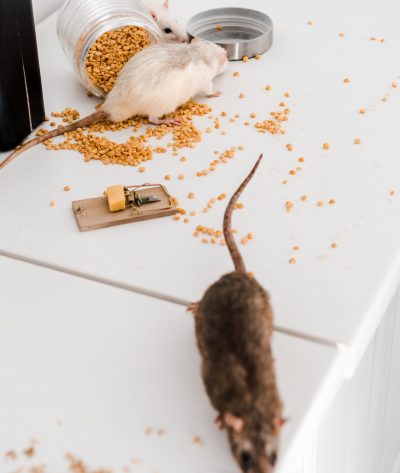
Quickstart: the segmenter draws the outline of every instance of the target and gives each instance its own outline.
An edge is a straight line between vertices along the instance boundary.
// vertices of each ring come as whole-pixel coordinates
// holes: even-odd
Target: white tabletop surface
[[[92,468],[112,468],[114,473],[142,472],[177,473],[191,471],[195,473],[236,471],[228,447],[225,433],[219,431],[213,423],[214,413],[203,389],[199,368],[200,361],[195,342],[193,320],[180,306],[12,260],[0,256],[0,360],[2,408],[0,412],[0,472],[7,473],[17,472],[19,467],[45,464],[47,473],[67,471],[66,451],[84,460]],[[340,358],[336,350],[277,333],[273,340],[279,383],[289,421],[284,429],[280,471],[289,472],[288,465],[296,456],[303,442],[310,442],[309,432],[317,428],[342,379]],[[29,447],[33,438],[38,442],[33,459],[27,459],[21,451]],[[13,449],[18,455],[17,461],[5,461],[4,453]],[[193,443],[194,436],[199,436],[204,446],[196,447]],[[148,426],[154,429],[153,435],[144,434]],[[132,465],[133,458],[142,459],[139,465]],[[158,429],[166,429],[163,436],[157,436]]]
[[[39,146],[20,157],[0,173],[0,252],[142,289],[188,301],[199,299],[209,284],[233,267],[225,247],[202,244],[192,236],[193,228],[199,224],[220,228],[225,202],[217,204],[207,215],[201,212],[208,200],[224,192],[230,195],[248,171],[261,151],[266,154],[260,170],[241,199],[246,208],[234,214],[234,225],[242,236],[251,230],[255,239],[242,249],[248,267],[271,293],[278,325],[294,331],[344,344],[360,351],[371,337],[399,278],[400,202],[398,144],[400,89],[391,87],[393,81],[400,81],[399,27],[400,3],[392,0],[337,1],[331,4],[314,0],[285,2],[253,0],[245,5],[268,12],[275,22],[275,45],[260,61],[231,63],[228,72],[216,81],[216,88],[225,92],[221,98],[210,101],[215,114],[225,110],[231,115],[242,115],[237,123],[221,120],[225,136],[216,131],[204,137],[198,148],[181,152],[189,158],[185,164],[171,155],[156,155],[142,175],[134,168],[104,165],[98,162],[85,163],[76,152],[50,152]],[[174,177],[167,185],[185,209],[200,212],[187,225],[171,218],[128,225],[83,234],[79,233],[71,211],[71,200],[99,196],[108,185],[161,181],[167,172]],[[55,15],[38,26],[38,40],[47,113],[69,106],[78,108],[83,115],[92,111],[95,100],[89,99],[77,81],[58,44],[55,32]],[[284,136],[264,135],[242,125],[252,111],[265,120],[283,99],[292,110]],[[208,177],[197,178],[195,172],[204,168],[214,158],[213,151],[243,144],[246,149]],[[177,1],[171,4],[183,21],[200,10],[221,5],[242,5],[239,1],[205,0],[200,3]],[[288,176],[300,156],[305,156],[303,171],[294,176]],[[212,121],[204,118],[195,121],[203,131]],[[285,201],[294,201],[294,212],[286,213]],[[190,190],[198,197],[192,202],[186,198]],[[321,149],[324,142],[331,143],[329,152]],[[326,204],[331,197],[337,200],[335,207]],[[298,264],[288,265],[288,260],[295,256]],[[299,201],[302,194],[308,194],[308,202]],[[70,193],[62,192],[65,185],[73,187]],[[185,173],[186,180],[177,180],[178,173]],[[356,137],[363,139],[359,146],[352,143]],[[288,152],[285,146],[290,142],[295,150]],[[358,114],[360,107],[366,107],[367,114]],[[322,208],[315,205],[320,199],[326,203]],[[237,69],[241,74],[238,79],[231,76]],[[268,93],[263,89],[267,83],[273,87]],[[121,133],[118,139],[125,140],[129,133]],[[56,208],[48,206],[51,199],[57,202]],[[293,245],[300,245],[300,251],[292,252]],[[244,99],[237,98],[242,91],[247,95]],[[291,98],[282,97],[287,90]],[[337,249],[329,247],[335,241]]]

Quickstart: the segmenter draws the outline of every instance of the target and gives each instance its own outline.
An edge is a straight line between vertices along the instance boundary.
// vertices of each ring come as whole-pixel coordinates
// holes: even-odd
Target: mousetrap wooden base
[[[136,186],[124,187],[126,198],[126,209],[111,213],[107,196],[76,201],[72,202],[72,208],[80,230],[83,232],[123,224],[150,219],[173,215],[176,213],[177,209],[175,201],[170,195],[164,186],[157,184],[154,185],[146,184],[143,186]]]

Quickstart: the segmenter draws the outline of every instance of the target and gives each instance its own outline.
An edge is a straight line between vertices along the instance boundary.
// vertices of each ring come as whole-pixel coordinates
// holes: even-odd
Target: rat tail
[[[235,267],[235,271],[243,273],[246,271],[244,262],[236,243],[232,233],[231,223],[232,217],[232,213],[235,205],[238,199],[247,185],[254,175],[263,157],[263,154],[261,154],[258,159],[254,166],[249,174],[236,191],[232,197],[226,209],[224,216],[223,225],[223,229],[225,240],[233,261]]]
[[[17,147],[6,159],[0,163],[0,170],[4,167],[17,157],[20,154],[36,145],[48,140],[48,139],[56,137],[69,132],[74,131],[79,128],[91,125],[97,122],[108,118],[106,112],[100,110],[69,125],[58,128],[51,131],[33,139],[29,141],[21,146]]]

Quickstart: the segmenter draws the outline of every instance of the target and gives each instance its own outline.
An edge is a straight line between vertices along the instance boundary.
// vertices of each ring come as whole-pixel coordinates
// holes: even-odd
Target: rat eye
[[[240,457],[243,468],[247,470],[254,466],[254,462],[252,456],[247,452],[242,452]]]
[[[172,33],[172,29],[170,28],[166,28],[162,31],[164,31],[164,33],[168,34]]]
[[[271,465],[271,466],[275,466],[277,461],[277,456],[276,452],[272,452],[272,453],[269,457],[269,461]]]

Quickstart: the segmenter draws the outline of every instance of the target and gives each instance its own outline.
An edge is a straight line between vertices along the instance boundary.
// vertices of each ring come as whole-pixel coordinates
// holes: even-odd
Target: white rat
[[[180,125],[179,120],[172,118],[160,118],[175,111],[178,107],[197,95],[204,95],[210,97],[217,97],[222,94],[213,90],[213,79],[224,72],[227,68],[228,62],[226,50],[216,44],[195,38],[191,43],[182,44],[172,43],[165,43],[149,46],[138,53],[129,60],[120,73],[113,88],[106,97],[100,110],[67,126],[53,130],[30,141],[18,148],[5,159],[0,165],[0,170],[18,155],[30,148],[51,138],[106,120],[113,122],[123,121],[137,115],[149,117],[149,121],[154,124],[165,124]]]
[[[159,27],[166,42],[188,42],[188,37],[186,32],[172,16],[169,9],[169,0],[164,0],[162,4],[154,0],[142,0],[142,2],[149,12],[152,17]]]

